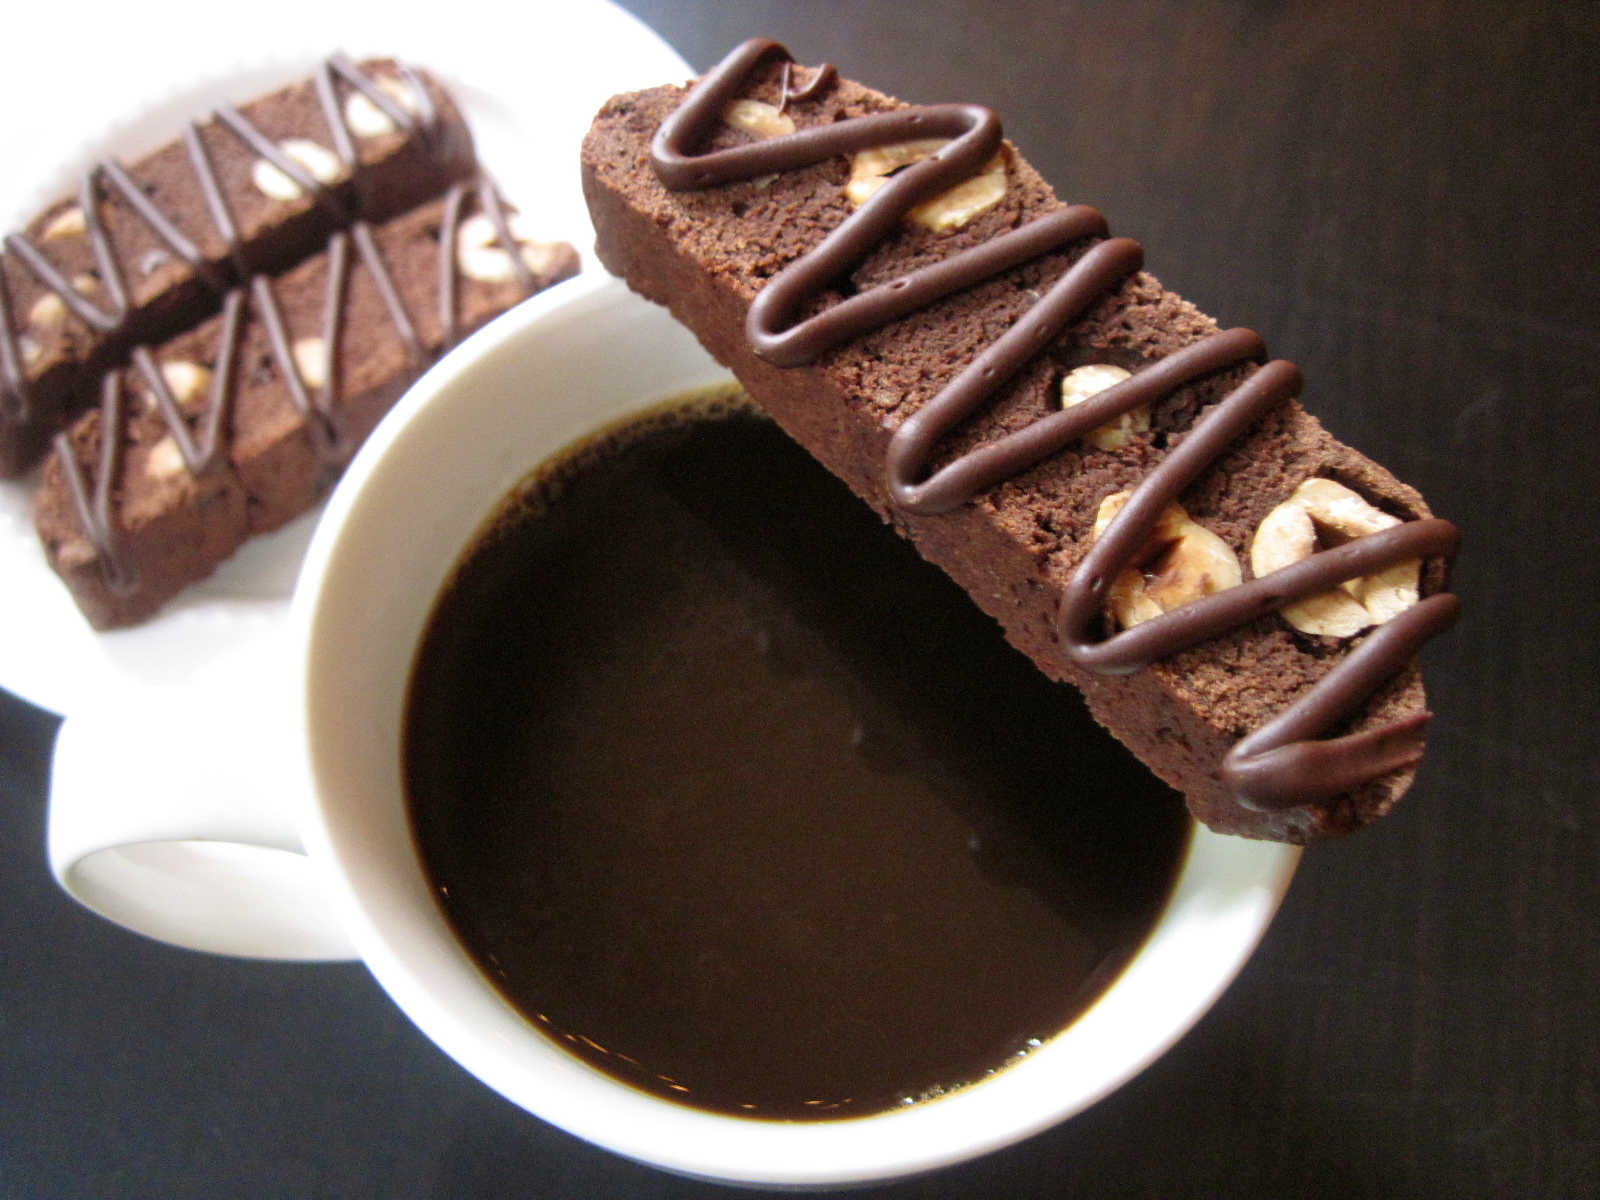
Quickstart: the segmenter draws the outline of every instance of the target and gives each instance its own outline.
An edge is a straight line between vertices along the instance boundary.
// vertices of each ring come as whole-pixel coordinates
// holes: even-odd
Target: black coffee
[[[1105,989],[1148,933],[1171,888],[1189,831],[1181,801],[1093,723],[1073,691],[1044,679],[959,590],[767,421],[724,398],[656,412],[587,445],[529,484],[470,550],[434,613],[414,670],[404,765],[416,837],[441,905],[465,946],[511,1002],[572,1053],[639,1088],[711,1111],[783,1119],[829,1118],[880,1111],[980,1079],[1063,1029]]]

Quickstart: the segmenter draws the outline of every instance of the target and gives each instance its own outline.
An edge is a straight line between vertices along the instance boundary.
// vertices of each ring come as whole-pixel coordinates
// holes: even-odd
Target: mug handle
[[[280,715],[293,710],[285,704],[263,704],[262,697],[200,685],[147,687],[99,700],[70,714],[60,727],[52,764],[47,852],[54,876],[70,895],[96,913],[131,930],[181,947],[249,958],[312,961],[347,960],[357,957],[339,920],[319,866],[307,857],[295,826],[298,794],[309,785],[299,763],[300,747]]]

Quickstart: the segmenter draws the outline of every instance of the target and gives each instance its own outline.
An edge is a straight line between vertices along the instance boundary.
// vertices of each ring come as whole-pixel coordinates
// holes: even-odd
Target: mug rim
[[[522,357],[548,371],[567,354],[574,365],[609,320],[646,330],[661,354],[690,374],[728,378],[668,315],[607,276],[588,274],[535,297],[467,339],[415,384],[363,447],[331,499],[306,557],[289,617],[303,695],[299,744],[307,777],[300,823],[307,851],[322,865],[351,939],[379,983],[425,1034],[477,1078],[540,1118],[629,1158],[683,1175],[756,1186],[821,1187],[877,1182],[923,1173],[1012,1144],[1083,1110],[1148,1066],[1200,1019],[1244,965],[1270,923],[1297,866],[1299,848],[1216,835],[1196,824],[1171,894],[1151,933],[1117,979],[1086,1012],[1042,1048],[982,1081],[910,1108],[837,1120],[791,1123],[718,1115],[645,1094],[565,1053],[499,996],[457,942],[428,893],[431,918],[396,872],[420,873],[402,790],[390,797],[356,762],[373,730],[352,729],[346,709],[360,696],[348,657],[361,586],[386,559],[368,514],[419,501],[401,469],[407,456],[426,458],[428,440],[450,439],[441,411],[463,412]],[[387,830],[381,854],[354,814],[387,804],[398,806],[406,848]],[[638,356],[593,355],[578,376],[592,381],[641,370]],[[497,500],[540,462],[536,458],[503,484],[454,547],[458,554]],[[685,388],[663,387],[636,398],[640,410]],[[1087,1075],[1087,1085],[1068,1087],[1069,1067]],[[408,665],[419,629],[410,629],[403,652]],[[542,460],[559,455],[571,441],[544,447]],[[1143,1036],[1127,1036],[1130,1020]]]

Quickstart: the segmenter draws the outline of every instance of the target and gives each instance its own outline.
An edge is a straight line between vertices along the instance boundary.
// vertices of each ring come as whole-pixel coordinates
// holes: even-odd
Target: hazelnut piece
[[[457,231],[456,244],[457,264],[464,275],[478,282],[495,283],[510,281],[515,277],[515,269],[508,250],[501,243],[494,221],[486,214],[479,213],[463,221]],[[507,222],[525,263],[536,276],[548,276],[559,266],[562,258],[570,252],[564,243],[543,243],[532,240],[522,216],[511,213]]]
[[[48,334],[60,328],[66,315],[66,307],[59,295],[52,291],[44,294],[29,308],[28,323],[41,333]]]
[[[1109,593],[1108,610],[1122,630],[1216,592],[1239,585],[1243,576],[1235,553],[1222,538],[1192,520],[1179,503],[1167,504],[1153,530],[1131,564],[1118,575]],[[1099,506],[1092,535],[1097,540],[1132,496],[1131,490],[1109,495]]]
[[[212,374],[210,369],[197,363],[182,360],[163,363],[160,369],[163,378],[178,405],[185,410],[193,410],[205,400],[211,384]]]
[[[81,207],[73,205],[63,209],[48,221],[41,231],[41,238],[46,241],[58,240],[71,237],[84,235],[87,231],[86,217]]]
[[[354,136],[364,138],[378,137],[396,132],[397,126],[393,118],[382,108],[363,92],[355,91],[346,99],[343,110],[346,126]],[[384,76],[376,80],[376,86],[410,114],[415,115],[419,109],[418,101],[411,88],[400,80],[390,76]]]
[[[762,140],[795,133],[796,129],[794,122],[775,105],[751,99],[740,99],[732,102],[723,111],[723,121],[730,127],[750,134]]]
[[[335,182],[341,175],[342,165],[334,153],[315,142],[305,139],[289,139],[279,143],[279,149],[289,158],[301,166],[315,179],[324,184]],[[303,194],[300,185],[277,167],[264,159],[257,159],[252,169],[252,181],[257,189],[270,198],[287,202],[298,198]]]
[[[1252,569],[1258,578],[1319,551],[1400,524],[1399,519],[1378,509],[1348,487],[1326,478],[1309,478],[1261,521],[1250,549]],[[1387,620],[1419,601],[1420,560],[1410,560],[1369,576],[1345,582],[1337,588],[1294,602],[1280,610],[1285,620],[1302,633],[1345,638]]]
[[[1091,364],[1076,368],[1065,375],[1061,382],[1061,400],[1063,409],[1070,408],[1132,376],[1128,370],[1109,364]],[[1150,412],[1148,404],[1140,406],[1092,430],[1082,439],[1101,450],[1114,450],[1127,444],[1135,434],[1148,431],[1150,427]]]
[[[962,182],[912,209],[906,218],[936,232],[957,230],[1000,202],[1007,188],[1005,156],[1003,151],[996,154],[981,173]],[[948,144],[949,139],[923,139],[862,150],[853,156],[851,178],[846,187],[847,198],[858,207],[885,185],[894,174],[930,156]]]
[[[178,481],[189,474],[187,465],[174,437],[169,434],[151,446],[146,456],[144,470],[149,477],[160,482]]]
[[[308,388],[319,389],[326,383],[330,375],[330,365],[327,341],[319,336],[309,336],[295,340],[291,349],[296,368],[302,382]]]

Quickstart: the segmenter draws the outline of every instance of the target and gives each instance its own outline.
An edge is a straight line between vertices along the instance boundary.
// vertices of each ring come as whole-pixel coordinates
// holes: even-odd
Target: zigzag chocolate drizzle
[[[26,423],[31,417],[31,394],[20,344],[11,313],[11,304],[3,273],[0,273],[0,419],[20,424]]]
[[[236,278],[246,278],[250,272],[242,256],[242,240],[208,150],[199,132],[199,125],[192,121],[187,124],[184,133],[185,146],[215,228],[226,248],[225,252]]]
[[[328,241],[325,301],[321,329],[325,369],[315,389],[306,386],[271,278],[259,274],[226,295],[208,396],[198,420],[198,436],[148,347],[135,347],[131,358],[149,390],[191,476],[198,479],[228,467],[229,431],[246,304],[264,328],[277,372],[291,404],[304,419],[308,441],[331,475],[354,449],[338,423],[339,384],[337,366],[349,287],[352,245],[379,294],[394,333],[416,366],[430,358],[368,224],[359,221],[348,231],[335,232]],[[114,508],[127,405],[120,370],[105,375],[100,406],[101,452],[94,479],[90,481],[66,431],[57,435],[54,444],[84,533],[96,550],[108,588],[125,595],[138,586],[138,573],[123,550]],[[473,192],[484,211],[500,213],[498,225],[510,230],[503,201],[488,178],[454,184],[445,200],[446,215],[437,237],[441,355],[461,339],[454,305],[460,279],[455,243],[460,210]],[[530,270],[524,290],[531,291],[538,283]],[[509,257],[521,260],[513,240]]]
[[[792,88],[793,61],[784,61],[779,89],[780,93],[779,114],[785,113],[790,102],[802,102],[815,98],[836,79],[837,73],[832,64],[823,64],[814,71],[812,79],[798,90]]]
[[[243,289],[233,289],[224,301],[222,338],[212,371],[208,397],[200,424],[200,441],[196,441],[167,380],[146,347],[137,347],[133,352],[133,361],[151,392],[190,474],[198,480],[221,468],[226,462],[225,429],[231,407],[232,389],[244,296]],[[121,424],[103,424],[104,436],[121,442]],[[108,372],[108,378],[118,376],[120,372]]]
[[[886,487],[897,508],[920,515],[945,513],[1066,448],[1103,423],[1210,375],[1266,356],[1260,336],[1242,328],[1211,334],[1072,408],[1050,414],[928,473],[937,443],[990,399],[1037,353],[1143,264],[1143,251],[1132,239],[1110,238],[1103,217],[1091,207],[1071,206],[802,318],[806,306],[847,277],[919,205],[980,172],[1002,147],[1001,123],[991,110],[966,104],[917,107],[833,122],[763,141],[705,153],[699,152],[757,67],[774,55],[784,58],[783,104],[815,94],[833,75],[825,65],[802,94],[788,90],[789,55],[779,43],[753,38],[705,75],[657,130],[651,160],[662,183],[671,190],[697,190],[807,166],[841,154],[934,136],[954,140],[893,177],[817,246],[771,279],[751,304],[745,327],[755,353],[780,368],[808,364],[829,350],[1012,267],[1086,238],[1097,239],[1031,309],[893,434],[885,460]],[[1064,591],[1057,627],[1067,659],[1092,673],[1126,674],[1264,616],[1300,599],[1413,559],[1454,555],[1460,535],[1448,521],[1412,520],[1191,603],[1101,640],[1110,587],[1146,544],[1164,508],[1267,412],[1297,395],[1302,377],[1294,364],[1276,360],[1261,366],[1221,401],[1208,408],[1147,477],[1074,570]],[[1424,599],[1370,633],[1284,712],[1235,744],[1221,767],[1224,781],[1240,804],[1257,809],[1286,809],[1331,798],[1420,759],[1427,713],[1380,728],[1330,739],[1430,638],[1455,621],[1457,598],[1445,592]]]
[[[458,326],[456,284],[458,273],[456,255],[452,253],[440,261],[440,273],[438,281],[438,314],[442,336],[448,346],[458,339]],[[467,192],[465,185],[458,183],[447,192],[442,213],[440,239],[441,245],[451,247],[456,245],[462,209]]]
[[[481,177],[475,182],[457,182],[445,195],[440,237],[441,245],[455,247],[462,208],[469,193],[474,191],[480,210],[488,215],[501,245],[512,248],[518,245],[503,198],[487,177]],[[457,319],[457,289],[459,270],[455,255],[451,254],[440,260],[441,275],[438,284],[440,325],[445,347],[453,346],[460,336]],[[538,282],[523,254],[513,251],[510,255],[512,269],[521,287],[531,293]]]
[[[419,129],[426,136],[436,131],[438,114],[431,98],[417,73],[406,63],[396,62],[396,69],[417,104],[416,118],[391,95],[360,70],[359,66],[342,53],[335,53],[318,69],[318,88],[323,87],[325,78],[328,93],[332,95],[332,75],[336,73],[388,115],[401,130],[411,131]],[[355,155],[352,149],[350,161],[355,162]],[[341,119],[338,123],[343,130],[345,125]]]
[[[127,285],[127,271],[117,255],[100,213],[100,198],[108,183],[153,233],[219,297],[254,273],[252,265],[244,260],[239,229],[196,122],[190,120],[182,133],[190,161],[231,270],[219,270],[145,193],[121,164],[109,159],[92,166],[79,184],[78,204],[95,258],[95,272],[110,301],[105,306],[90,299],[22,232],[6,235],[3,245],[87,327],[108,338],[120,333],[132,310]],[[313,82],[334,149],[348,176],[359,168],[359,156],[333,81],[336,75],[379,107],[400,129],[432,139],[438,130],[438,112],[419,76],[403,63],[395,66],[418,105],[415,116],[343,54],[335,54],[317,67]],[[282,171],[344,227],[356,217],[332,190],[279,148],[276,142],[232,105],[222,104],[212,114],[250,150]],[[31,390],[18,329],[0,278],[0,414],[13,421],[25,422],[33,418]]]
[[[99,280],[110,294],[113,307],[105,309],[93,303],[22,233],[8,234],[3,242],[28,268],[43,285],[53,291],[84,324],[102,334],[115,330],[129,309],[121,270],[98,210],[98,166],[86,173],[79,186],[79,207],[84,216],[86,234],[94,253]]]
[[[300,163],[282,150],[275,141],[266,135],[231,105],[220,105],[215,112],[215,117],[240,139],[252,152],[287,176],[301,191],[311,196],[314,202],[325,209],[336,222],[345,223],[351,219],[351,214],[345,204],[340,202],[327,184],[315,176]],[[331,124],[330,128],[343,128],[342,120]]]
[[[99,567],[108,586],[115,594],[127,594],[137,586],[138,576],[125,554],[112,511],[112,489],[120,468],[122,439],[114,434],[122,428],[123,397],[120,372],[108,372],[102,382],[100,454],[96,479],[91,488],[65,434],[57,435],[56,446],[76,509],[86,534],[96,551]]]

